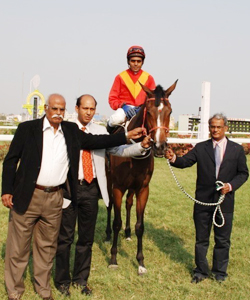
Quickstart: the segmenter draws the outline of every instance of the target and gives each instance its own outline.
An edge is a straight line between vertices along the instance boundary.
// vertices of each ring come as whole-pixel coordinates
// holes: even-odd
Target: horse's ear
[[[168,88],[165,92],[165,97],[167,98],[171,95],[172,91],[174,91],[175,88],[177,84],[178,80],[178,78],[173,85]]]
[[[149,89],[148,87],[144,85],[139,82],[139,83],[144,91],[148,96],[152,96],[154,91]]]

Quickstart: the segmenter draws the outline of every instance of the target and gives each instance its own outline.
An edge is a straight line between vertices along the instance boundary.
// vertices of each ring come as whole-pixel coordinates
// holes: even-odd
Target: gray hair
[[[212,121],[212,119],[223,120],[224,124],[224,126],[227,126],[228,124],[228,120],[226,116],[224,114],[220,113],[217,113],[215,114],[211,117],[210,118],[208,122],[209,124],[210,125]]]

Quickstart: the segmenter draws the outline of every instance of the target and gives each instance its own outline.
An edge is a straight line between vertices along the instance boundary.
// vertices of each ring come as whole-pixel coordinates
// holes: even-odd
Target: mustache
[[[63,119],[63,116],[60,114],[55,114],[51,117],[54,118],[59,118]]]

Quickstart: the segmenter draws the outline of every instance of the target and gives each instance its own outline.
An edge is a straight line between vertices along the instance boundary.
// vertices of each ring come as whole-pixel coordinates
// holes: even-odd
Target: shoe
[[[219,283],[221,283],[225,281],[226,279],[226,277],[221,275],[215,275],[215,280]]]
[[[70,296],[69,286],[64,284],[63,284],[58,287],[57,288],[59,292],[65,296]]]
[[[196,284],[204,280],[205,279],[207,278],[203,276],[199,276],[195,275],[192,277],[191,283],[196,283]]]
[[[82,294],[88,295],[88,296],[92,294],[92,291],[87,285],[83,287],[81,291]]]

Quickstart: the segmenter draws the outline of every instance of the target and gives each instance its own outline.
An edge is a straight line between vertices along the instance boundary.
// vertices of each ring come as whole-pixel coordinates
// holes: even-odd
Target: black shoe
[[[92,294],[92,291],[87,285],[83,287],[81,291],[82,294],[88,295],[88,296]]]
[[[65,296],[70,296],[69,286],[67,285],[63,285],[65,284],[61,285],[57,288],[61,294],[63,294]]]
[[[215,275],[214,278],[218,283],[221,283],[225,281],[226,280],[226,276],[220,275]]]
[[[191,283],[196,283],[196,284],[204,280],[205,279],[207,278],[203,276],[199,276],[195,275],[192,277]]]

